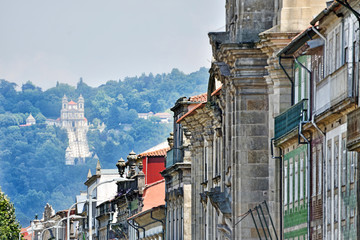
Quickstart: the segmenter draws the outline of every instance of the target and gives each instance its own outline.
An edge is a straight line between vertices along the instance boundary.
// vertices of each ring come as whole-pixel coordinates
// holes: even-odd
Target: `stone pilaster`
[[[268,129],[269,133],[269,141],[274,135],[274,118],[282,112],[291,106],[291,83],[285,73],[281,68],[279,63],[279,59],[276,54],[289,43],[292,38],[296,36],[296,33],[287,33],[273,32],[270,30],[261,34],[260,35],[261,40],[258,46],[262,52],[266,54],[268,58],[267,61],[268,66],[266,68],[269,74],[264,77],[268,86],[269,108],[268,116],[269,118],[269,125]],[[270,211],[270,214],[275,225],[278,236],[282,231],[281,221],[282,215],[282,210],[281,206],[282,196],[281,186],[282,186],[281,176],[282,174],[280,166],[280,159],[273,159],[269,153],[268,158],[260,159],[255,159],[252,161],[267,161],[269,165],[269,199],[268,203]],[[290,76],[292,76],[292,59],[282,59],[281,62],[283,66]],[[275,156],[279,156],[279,151],[275,150]],[[274,31],[278,29],[271,29]]]
[[[268,201],[269,178],[268,165],[268,161],[255,161],[259,159],[267,159],[269,146],[268,138],[268,97],[267,86],[264,77],[267,73],[265,68],[267,56],[252,44],[224,44],[222,47],[223,61],[230,66],[232,77],[229,82],[224,82],[226,94],[226,108],[225,135],[227,144],[225,158],[229,158],[224,162],[230,161],[231,174],[230,177],[230,184],[232,199],[232,216],[231,218],[233,222],[232,239],[257,239],[255,226],[250,216],[242,221],[237,223],[241,215],[251,209],[265,200]]]

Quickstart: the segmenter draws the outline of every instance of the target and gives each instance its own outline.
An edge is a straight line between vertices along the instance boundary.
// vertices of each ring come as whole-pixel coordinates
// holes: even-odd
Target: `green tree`
[[[3,240],[14,240],[18,239],[21,227],[16,219],[15,213],[15,209],[13,205],[9,200],[5,194],[0,190],[0,239]]]

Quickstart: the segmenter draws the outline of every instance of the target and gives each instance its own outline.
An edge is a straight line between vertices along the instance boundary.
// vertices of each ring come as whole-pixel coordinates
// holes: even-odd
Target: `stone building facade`
[[[178,121],[188,131],[190,143],[189,147],[191,159],[192,207],[192,239],[257,239],[264,234],[283,238],[284,215],[283,208],[282,168],[284,163],[279,158],[280,153],[277,148],[271,157],[271,141],[274,136],[274,117],[278,115],[294,104],[292,82],[288,79],[287,74],[293,75],[292,60],[284,57],[279,59],[277,52],[287,45],[310,21],[314,15],[325,7],[325,1],[298,2],[294,1],[251,1],[229,0],[226,3],[226,32],[209,33],[213,56],[213,61],[210,73],[207,102],[200,104]],[[297,193],[306,198],[306,188]],[[304,155],[302,146],[299,157]],[[306,168],[304,159],[302,168]],[[307,231],[302,237],[308,237]],[[260,222],[261,217],[267,221]],[[282,69],[287,70],[286,74]]]
[[[192,210],[193,193],[192,195],[191,175],[192,159],[190,155],[189,144],[189,131],[178,122],[182,117],[193,110],[197,105],[206,101],[206,94],[199,95],[188,98],[179,98],[171,110],[174,112],[174,123],[173,132],[168,139],[170,147],[170,149],[167,153],[166,162],[166,169],[160,173],[165,177],[166,189],[166,195],[165,195],[167,207],[166,208],[166,239],[190,239],[192,230],[193,221],[191,212]]]

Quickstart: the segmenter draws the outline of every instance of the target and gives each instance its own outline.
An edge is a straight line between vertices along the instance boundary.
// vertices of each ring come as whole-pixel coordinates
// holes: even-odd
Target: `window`
[[[327,59],[329,60],[328,65],[328,74],[331,74],[334,70],[334,51],[333,53],[334,47],[333,32],[329,34],[328,41],[328,46],[327,44],[328,52],[328,57]]]
[[[355,179],[355,159],[356,153],[354,152],[350,152],[349,151],[348,156],[350,159],[350,182],[353,183],[354,183]]]
[[[335,31],[335,45],[336,43],[335,50],[335,63],[336,69],[340,68],[340,67],[342,64],[342,60],[341,49],[342,51],[341,44],[341,38],[340,27],[338,27]]]
[[[344,220],[346,219],[346,210],[345,203],[343,197],[345,193],[342,194],[341,203],[341,219]]]
[[[168,239],[172,238],[171,237],[171,221],[172,223],[171,216],[171,210],[168,210],[168,217],[167,215],[168,220],[167,233]]]
[[[331,222],[331,200],[330,196],[327,197],[326,206],[326,214],[327,224],[330,224]]]
[[[298,166],[299,162],[298,164],[298,156],[296,156],[295,159],[295,166],[294,183],[295,184],[294,191],[294,200],[295,202],[298,201],[299,184],[298,179],[299,179]]]
[[[290,159],[289,170],[289,203],[291,204],[293,201],[293,161],[294,160]]]
[[[323,74],[323,69],[322,58],[320,58],[320,61],[318,65],[319,72],[318,70],[319,77],[318,78],[320,82],[322,80],[324,75]]]
[[[327,190],[329,191],[331,188],[331,144],[332,144],[331,140],[328,140],[327,149],[327,167],[326,165],[327,169]]]
[[[172,222],[171,226],[172,224],[171,229],[172,233],[171,234],[172,238],[170,239],[175,239],[175,209],[173,209],[172,212]]]
[[[303,199],[304,195],[304,158],[302,154],[300,157],[300,199]]]
[[[208,143],[205,139],[204,143],[203,156],[203,169],[204,181],[205,183],[208,179]]]
[[[319,144],[317,146],[317,154],[318,170],[318,193],[319,195],[322,194],[322,177],[323,173],[322,168],[322,146],[323,145]]]
[[[301,69],[301,95],[299,101],[303,99],[307,98],[307,91],[306,93],[307,87],[307,79],[308,73],[302,66]],[[309,69],[308,65],[307,68]],[[304,64],[305,66],[307,65],[305,64]]]
[[[216,177],[220,175],[220,171],[221,147],[221,143],[222,139],[221,138],[216,136],[216,132],[215,134],[215,138],[214,151],[214,176],[212,177]]]
[[[338,207],[339,205],[338,198],[339,200],[338,195],[335,195],[334,206],[334,221],[337,222],[338,222]]]
[[[288,202],[288,189],[289,191],[288,186],[288,170],[287,161],[285,161],[284,172],[284,204],[286,205]]]
[[[339,177],[338,179],[339,168],[339,140],[338,136],[336,136],[334,142],[334,174],[334,187],[337,188],[338,186]]]
[[[343,47],[344,45],[344,51],[343,62],[345,63],[349,61],[348,56],[349,58],[349,25],[347,22],[344,26],[344,37],[343,35],[344,42]]]
[[[179,239],[182,240],[183,238],[183,233],[184,235],[183,230],[183,208],[181,205],[180,212],[180,223],[179,232],[180,236],[179,234]]]
[[[294,95],[295,101],[293,102],[297,103],[299,100],[299,86],[300,88],[299,84],[300,80],[299,82],[300,79],[299,68],[296,68],[295,71],[295,84]]]
[[[312,196],[315,196],[317,192],[316,191],[317,184],[316,179],[317,181],[316,175],[317,171],[316,167],[317,161],[317,149],[315,145],[312,150]]]
[[[346,151],[347,153],[346,146],[346,139],[344,136],[342,139],[342,147],[341,152],[342,150],[341,161],[341,179],[341,185],[344,186],[346,185],[347,181],[347,156]]]
[[[308,160],[307,153],[306,155],[304,151],[305,170],[305,174],[307,174],[308,168],[309,167],[308,164]],[[308,189],[309,191],[308,187],[308,183],[306,179],[305,180],[305,196],[307,199],[308,195]]]

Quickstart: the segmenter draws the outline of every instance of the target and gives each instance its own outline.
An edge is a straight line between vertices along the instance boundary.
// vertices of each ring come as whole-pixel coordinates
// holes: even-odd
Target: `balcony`
[[[166,161],[166,168],[170,167],[176,163],[181,162],[182,162],[183,157],[182,159],[183,151],[181,149],[177,149],[173,148],[167,152]]]
[[[355,86],[352,79],[352,74],[353,70],[352,67],[347,64],[345,64],[334,72],[330,74],[318,83],[316,83],[316,91],[315,114],[318,115],[333,107],[337,105],[346,99],[353,96],[355,94],[356,96]]]
[[[166,165],[165,167],[167,168],[173,165],[174,163],[174,156],[173,152],[174,150],[172,149],[167,152],[166,161]]]
[[[275,139],[277,139],[285,135],[290,132],[297,127],[302,119],[302,115],[306,116],[307,103],[307,99],[303,99],[303,100],[294,105],[283,113],[276,117],[275,118]]]

